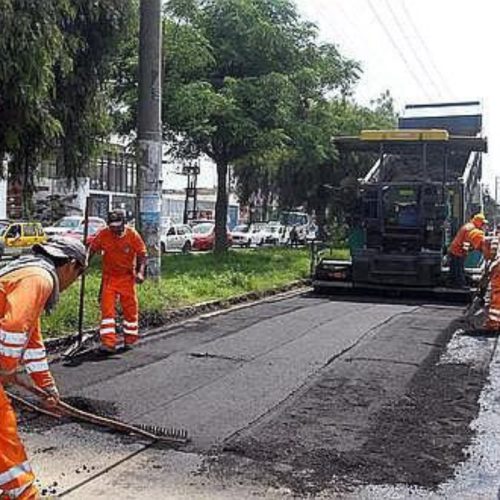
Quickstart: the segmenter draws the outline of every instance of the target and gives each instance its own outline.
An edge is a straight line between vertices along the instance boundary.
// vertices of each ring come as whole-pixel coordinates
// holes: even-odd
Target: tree
[[[238,185],[244,201],[250,199],[253,193],[261,193],[271,189],[279,196],[280,206],[284,208],[303,206],[310,212],[315,212],[319,227],[325,227],[327,211],[334,212],[340,215],[352,212],[355,207],[357,178],[365,174],[374,158],[367,155],[352,155],[348,158],[339,156],[332,140],[335,135],[357,135],[362,129],[375,128],[391,128],[396,124],[391,95],[385,92],[381,98],[373,102],[371,107],[360,106],[343,96],[331,99],[325,96],[319,96],[313,101],[309,101],[308,106],[301,114],[301,118],[291,122],[286,132],[290,139],[287,145],[274,152],[271,160],[268,155],[256,155],[256,158],[246,158],[237,164]]]
[[[246,157],[287,146],[291,139],[285,131],[315,100],[327,92],[346,93],[357,72],[357,65],[341,56],[332,45],[318,45],[316,28],[312,24],[302,21],[293,3],[288,0],[211,0],[204,2],[180,2],[170,3],[169,13],[175,21],[166,24],[166,41],[183,42],[166,46],[166,74],[164,104],[165,138],[175,143],[178,154],[195,150],[208,155],[217,165],[218,185],[216,208],[216,253],[226,248],[227,192],[227,167]],[[196,55],[184,68],[179,62],[187,54]]]
[[[108,118],[110,110],[106,104],[113,101],[109,96],[115,84],[111,80],[114,56],[120,53],[122,44],[127,40],[129,26],[133,25],[137,0],[101,0],[94,2],[83,0],[44,0],[42,9],[37,0],[0,0],[0,51],[2,58],[0,65],[0,159],[7,154],[10,159],[9,170],[12,178],[22,181],[25,208],[30,208],[36,168],[44,158],[57,156],[61,174],[70,179],[75,179],[84,173],[90,157],[95,151],[99,140],[110,133],[112,122]]]
[[[65,55],[64,44],[64,35],[61,27],[64,19],[73,15],[72,7],[66,0],[46,0],[42,9],[37,1],[0,0],[0,52],[1,56],[0,69],[0,161],[8,154],[13,161],[15,176],[32,180],[31,166],[41,155],[44,144],[62,134],[61,123],[53,116],[52,101],[55,79],[53,69],[57,63],[63,68],[68,68],[69,62]],[[32,189],[33,182],[25,182],[26,193]]]
[[[122,58],[122,52],[129,53],[130,36],[135,37],[138,25],[138,0],[100,0],[96,2],[85,0],[73,0],[74,17],[65,20],[63,27],[66,53],[72,62],[70,71],[66,71],[59,64],[54,68],[55,82],[54,114],[61,124],[64,133],[59,137],[57,162],[59,173],[69,179],[75,179],[87,173],[88,160],[99,151],[100,144],[116,128],[112,118],[116,110],[122,104],[115,97],[117,82],[113,79],[119,76],[115,66]]]

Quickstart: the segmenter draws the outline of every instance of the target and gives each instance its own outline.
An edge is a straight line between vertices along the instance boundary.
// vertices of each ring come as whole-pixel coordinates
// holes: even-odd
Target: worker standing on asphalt
[[[72,284],[85,270],[86,262],[86,250],[82,243],[73,239],[61,237],[33,247],[33,255],[22,257],[14,261],[0,270],[0,499],[33,500],[39,498],[37,490],[33,483],[35,478],[18,433],[15,413],[2,387],[14,382],[19,365],[23,365],[35,385],[42,389],[48,396],[46,402],[49,406],[57,404],[59,397],[57,388],[49,369],[40,328],[40,317],[44,310],[49,311],[56,305],[60,293]]]
[[[487,261],[487,267],[485,271],[488,283],[484,295],[484,302],[486,310],[486,319],[484,325],[485,329],[492,332],[500,333],[500,265],[499,242],[499,237],[495,235],[487,241],[487,251],[485,254]]]
[[[117,348],[128,348],[137,341],[139,333],[138,302],[136,290],[136,283],[143,283],[145,278],[145,268],[147,255],[145,243],[137,232],[130,227],[126,226],[125,215],[120,209],[109,212],[108,219],[108,226],[100,231],[90,245],[89,261],[96,252],[103,252],[103,272],[100,301],[101,307],[101,322],[100,326],[101,352],[108,354],[115,353]],[[116,328],[116,299],[120,300],[123,313],[123,339],[118,339]]]
[[[485,239],[485,233],[484,228],[488,222],[483,213],[478,213],[472,217],[471,221],[465,224],[460,228],[450,246],[448,252],[450,267],[450,272],[454,285],[461,288],[466,287],[465,272],[465,261],[468,254],[471,250],[476,250],[483,251],[483,247]]]

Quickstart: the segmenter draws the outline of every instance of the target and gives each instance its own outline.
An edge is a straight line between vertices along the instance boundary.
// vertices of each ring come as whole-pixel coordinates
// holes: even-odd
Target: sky
[[[363,74],[356,88],[355,99],[365,105],[389,88],[400,112],[405,104],[450,101],[479,100],[483,103],[484,133],[489,139],[489,153],[485,156],[483,180],[490,188],[491,194],[495,195],[495,177],[500,175],[500,58],[497,54],[500,46],[500,2],[491,0],[295,0],[300,13],[318,26],[320,41],[336,43],[343,54],[360,62]],[[199,186],[212,187],[216,184],[215,169],[204,163]],[[186,181],[185,176],[171,175],[168,181],[171,188],[184,189]]]
[[[360,62],[363,69],[363,75],[356,89],[355,97],[361,104],[367,104],[388,88],[394,98],[399,112],[408,103],[446,102],[460,100],[479,100],[483,103],[484,131],[489,141],[489,153],[485,156],[483,179],[494,195],[495,176],[500,176],[500,61],[498,54],[500,44],[500,2],[492,0],[295,0],[299,10],[305,18],[317,24],[321,41],[336,43],[343,54]]]

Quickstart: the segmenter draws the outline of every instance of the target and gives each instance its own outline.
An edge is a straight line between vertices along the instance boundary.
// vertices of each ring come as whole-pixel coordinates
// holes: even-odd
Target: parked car
[[[192,219],[194,220],[189,220],[188,225],[192,228],[198,225],[208,223],[215,224],[215,222],[214,220],[206,219]]]
[[[265,240],[265,244],[277,245],[286,244],[287,238],[286,227],[282,225],[278,222],[270,222],[267,226],[267,234]]]
[[[100,225],[90,224],[89,222],[88,229],[87,240],[86,242],[89,246],[95,238],[96,234],[104,227]],[[64,234],[65,237],[69,237],[77,239],[83,242],[84,236],[84,228],[82,227],[76,228],[78,229],[71,230]]]
[[[256,244],[260,246],[264,245],[266,243],[266,239],[270,233],[269,227],[266,222],[257,222],[251,224],[251,231],[253,235],[253,238]]]
[[[192,248],[198,250],[209,250],[213,249],[215,241],[215,223],[203,223],[197,225],[193,227],[193,243]],[[228,229],[227,234],[228,245],[230,246],[232,243],[232,238],[231,234]]]
[[[237,226],[231,231],[232,241],[234,245],[250,247],[252,245],[256,245],[260,246],[265,243],[266,235],[266,224],[262,223],[256,223],[248,225],[241,225]]]
[[[54,225],[45,228],[45,232],[48,236],[55,235],[63,235],[69,232],[81,229],[83,232],[84,221],[84,217],[80,216],[66,216],[57,221]],[[93,217],[89,217],[89,226],[96,226],[99,228],[106,226],[106,221],[99,217],[95,217],[91,216]]]
[[[161,241],[161,249],[163,253],[170,251],[181,251],[184,253],[190,252],[193,247],[193,231],[188,225],[174,224],[164,231],[163,230],[160,237]]]
[[[46,242],[47,237],[41,224],[37,222],[13,222],[3,226],[0,230],[0,256],[18,256],[29,251],[34,244]]]
[[[237,225],[231,232],[232,241],[234,245],[244,247],[242,246],[250,247],[253,242],[254,244],[253,235],[251,229],[249,225]]]

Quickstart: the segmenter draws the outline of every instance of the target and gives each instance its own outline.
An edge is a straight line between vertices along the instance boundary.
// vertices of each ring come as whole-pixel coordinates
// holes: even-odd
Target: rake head
[[[135,426],[141,430],[145,431],[155,436],[160,440],[170,441],[171,442],[173,441],[179,444],[185,444],[190,441],[187,430],[183,429],[171,428],[167,428],[159,426],[153,425],[140,424]]]

